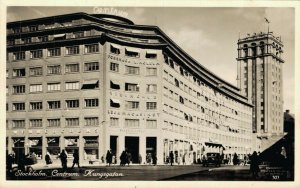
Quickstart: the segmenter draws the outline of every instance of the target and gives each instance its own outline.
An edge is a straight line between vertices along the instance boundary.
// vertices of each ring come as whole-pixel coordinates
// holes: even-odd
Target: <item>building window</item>
[[[138,51],[132,49],[132,50],[125,48],[125,55],[131,57],[139,57],[140,56]]]
[[[79,118],[66,118],[66,125],[69,126],[79,126]]]
[[[13,77],[25,77],[26,75],[26,73],[25,68],[20,68],[22,69],[13,69]]]
[[[120,50],[118,46],[114,45],[110,45],[110,52],[114,54],[120,54]]]
[[[119,125],[119,118],[111,117],[110,120],[110,126],[114,127],[118,127]]]
[[[157,54],[154,52],[146,52],[146,56],[144,57],[151,59],[156,59],[157,58]]]
[[[77,99],[75,100],[66,100],[66,107],[69,108],[78,108],[79,106],[79,100]]]
[[[84,66],[84,71],[95,71],[99,70],[99,62],[88,62],[90,63],[85,63]]]
[[[112,81],[110,81],[110,87],[111,89],[115,89],[119,90],[120,89],[120,85],[115,83]]]
[[[33,26],[29,26],[29,31],[31,32],[39,30],[38,29],[38,25],[31,25]]]
[[[78,81],[74,81],[76,82],[66,82],[65,85],[65,89],[68,90],[79,90],[80,89],[80,85]]]
[[[47,119],[48,123],[48,127],[59,127],[60,125],[60,119]]]
[[[25,103],[24,102],[20,102],[18,103],[13,103],[13,111],[24,111],[25,109]]]
[[[99,100],[97,99],[85,99],[85,107],[98,107],[99,105]]]
[[[25,85],[17,85],[13,86],[13,94],[21,94],[25,93]]]
[[[125,73],[128,74],[139,75],[139,67],[129,66],[125,66]]]
[[[139,85],[137,84],[129,83],[125,83],[125,91],[129,91],[138,92],[139,90]]]
[[[146,120],[146,128],[149,129],[156,129],[157,127],[157,120]]]
[[[47,66],[47,73],[50,75],[54,75],[61,74],[61,66],[59,65],[54,65],[50,66]]]
[[[179,87],[179,82],[175,77],[175,86]]]
[[[42,84],[33,84],[31,85],[30,86],[30,90],[29,88],[30,92],[31,93],[42,92],[43,88]]]
[[[183,104],[184,104],[184,101],[183,97],[179,96],[179,102]]]
[[[43,68],[41,67],[32,67],[34,68],[30,68],[29,71],[30,76],[42,76],[43,74]]]
[[[146,104],[147,110],[152,110],[157,109],[157,103],[155,102],[147,102]]]
[[[110,99],[110,107],[119,108],[120,108],[120,101],[116,99]]]
[[[24,44],[30,44],[32,41],[31,37],[27,37],[29,38],[24,38],[23,42],[24,40]]]
[[[79,72],[79,64],[77,63],[75,64],[67,64],[65,68],[65,72],[68,73],[75,73]]]
[[[137,101],[127,101],[126,104],[126,108],[129,109],[139,109],[139,102]]]
[[[42,121],[42,119],[30,119],[30,127],[34,128],[37,127],[42,127],[43,126]]]
[[[147,84],[146,92],[147,91],[149,93],[156,93],[157,91],[157,85],[155,84]]]
[[[98,117],[86,117],[84,118],[85,120],[85,126],[95,126],[99,125],[99,121]]]
[[[13,120],[12,123],[13,128],[25,128],[25,120]]]
[[[81,89],[94,89],[99,88],[99,80],[87,80],[89,81],[84,81],[84,83],[82,85]]]
[[[157,76],[157,68],[146,68],[146,75],[149,76]]]
[[[50,48],[52,49],[48,49],[48,57],[60,56],[61,54],[61,49],[59,48]]]
[[[40,36],[38,37],[39,42],[47,42],[48,41],[48,36]],[[48,52],[49,52],[49,51]],[[49,54],[49,53],[48,53]],[[48,56],[49,56],[49,55]]]
[[[89,45],[85,45],[85,53],[94,53],[99,52],[99,45],[97,44],[91,44]]]
[[[139,119],[125,119],[125,127],[132,128],[138,128],[139,126]]]
[[[43,104],[40,100],[39,102],[30,102],[30,109],[33,110],[42,110],[43,108]]]
[[[23,51],[19,52],[14,52],[13,55],[13,60],[25,60],[25,52]]]
[[[48,83],[47,85],[48,91],[60,91],[61,89],[60,85],[61,87],[61,84],[59,83]]]
[[[60,109],[61,104],[60,101],[50,101],[46,102],[48,103],[48,109]]]
[[[38,58],[42,58],[43,56],[42,50],[33,50],[35,51],[30,51],[30,57],[31,59]]]
[[[73,34],[74,38],[80,38],[84,37],[84,32],[82,31],[78,32],[74,32]]]
[[[120,64],[111,62],[110,65],[110,70],[115,72],[119,72],[119,65]]]
[[[21,28],[19,27],[15,28],[13,28],[13,33],[15,33],[16,34],[21,32]]]
[[[72,55],[79,54],[79,46],[69,46],[71,47],[66,47],[66,55]]]

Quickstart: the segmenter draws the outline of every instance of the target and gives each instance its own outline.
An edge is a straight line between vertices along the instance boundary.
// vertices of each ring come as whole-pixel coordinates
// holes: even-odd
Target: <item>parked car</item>
[[[222,161],[220,153],[214,152],[210,152],[209,154],[208,152],[202,162],[203,166],[215,165],[216,166],[221,166]]]

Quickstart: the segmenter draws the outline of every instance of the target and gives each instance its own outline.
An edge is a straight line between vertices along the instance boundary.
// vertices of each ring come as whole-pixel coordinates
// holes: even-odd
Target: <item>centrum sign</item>
[[[119,10],[115,8],[108,8],[98,7],[94,7],[93,11],[95,15],[96,14],[108,14],[118,16],[127,18],[128,17],[128,13],[122,10]]]

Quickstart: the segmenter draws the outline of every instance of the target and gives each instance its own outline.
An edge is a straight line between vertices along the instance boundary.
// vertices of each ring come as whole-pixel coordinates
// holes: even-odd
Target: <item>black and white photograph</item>
[[[126,5],[105,6],[100,4],[79,6],[64,1],[65,5],[6,5],[6,19],[2,19],[6,35],[1,45],[4,56],[2,60],[1,91],[6,85],[6,94],[2,96],[7,108],[1,116],[1,123],[6,125],[1,136],[5,143],[2,148],[4,181],[9,183],[38,182],[42,185],[53,182],[92,183],[96,181],[115,182],[190,182],[200,186],[202,182],[212,182],[223,188],[220,182],[279,183],[295,185],[296,179],[295,115],[297,111],[295,102],[296,50],[296,8],[292,6],[245,6],[170,6],[165,3],[154,6]],[[132,183],[132,187],[141,187]]]

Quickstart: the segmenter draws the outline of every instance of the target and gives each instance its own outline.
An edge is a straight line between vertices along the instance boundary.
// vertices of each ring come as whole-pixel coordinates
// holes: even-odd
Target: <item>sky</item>
[[[143,25],[156,25],[161,29],[178,45],[186,52],[204,66],[221,78],[233,85],[237,86],[237,64],[236,60],[237,56],[237,42],[239,37],[243,38],[248,34],[263,32],[267,32],[267,24],[264,19],[267,18],[270,22],[270,31],[273,31],[275,36],[280,36],[284,46],[284,53],[282,57],[286,61],[283,65],[283,89],[284,101],[283,110],[289,109],[293,114],[295,111],[295,40],[295,16],[294,8],[242,8],[194,7],[109,7],[109,9],[119,13],[131,20],[136,24]],[[37,7],[37,6],[25,7],[7,7],[7,22],[71,13],[78,12],[95,13],[105,9],[102,7]]]

